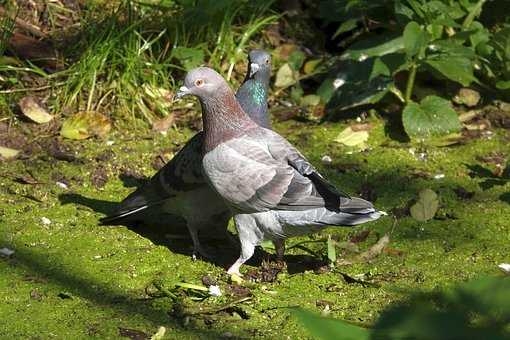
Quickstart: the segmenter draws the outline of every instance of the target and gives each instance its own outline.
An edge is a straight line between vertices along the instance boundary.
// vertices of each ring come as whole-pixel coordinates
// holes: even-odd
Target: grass
[[[71,57],[72,63],[67,69],[55,77],[60,80],[64,79],[66,83],[56,100],[57,105],[56,110],[72,107],[76,110],[94,110],[114,112],[118,119],[143,118],[150,123],[171,113],[165,109],[165,98],[149,98],[142,88],[152,92],[162,89],[173,89],[185,70],[205,63],[217,69],[223,70],[227,67],[230,75],[235,63],[244,56],[242,53],[249,40],[266,25],[278,18],[269,11],[270,2],[260,1],[253,2],[239,1],[199,1],[200,5],[185,9],[172,3],[168,5],[145,5],[140,2],[123,1],[115,8],[111,9],[101,17],[86,15],[78,36],[74,38],[77,42],[65,52]],[[94,14],[99,11],[94,7]]]
[[[410,153],[408,145],[394,142],[386,136],[381,122],[374,121],[369,152],[351,154],[331,140],[346,126],[336,123],[319,125],[297,122],[275,123],[275,128],[297,145],[326,176],[347,192],[355,194],[368,183],[375,191],[377,208],[388,211],[404,207],[424,188],[431,188],[439,194],[441,205],[437,218],[423,224],[407,216],[400,218],[391,236],[390,249],[370,262],[337,267],[336,271],[317,274],[312,270],[319,259],[296,247],[287,252],[288,268],[273,282],[246,284],[252,298],[222,312],[205,315],[195,311],[219,308],[239,298],[233,291],[223,268],[236,258],[236,250],[220,247],[224,265],[191,260],[191,241],[167,236],[176,233],[174,229],[157,230],[149,227],[138,229],[97,227],[97,219],[112,210],[115,203],[132,190],[124,173],[151,175],[155,172],[150,165],[158,153],[174,151],[191,136],[189,131],[171,131],[168,136],[142,140],[129,135],[112,135],[113,146],[108,146],[105,141],[65,142],[85,163],[56,161],[45,154],[4,164],[0,178],[1,210],[0,246],[16,250],[10,258],[0,256],[0,334],[4,337],[117,338],[124,328],[154,334],[160,325],[167,327],[167,338],[219,338],[228,333],[238,337],[277,338],[307,338],[287,307],[298,306],[321,312],[328,303],[330,316],[370,327],[384,309],[404,300],[415,290],[430,292],[481,276],[499,274],[497,264],[508,261],[510,206],[508,200],[509,182],[487,187],[483,172],[473,172],[476,166],[487,167],[475,159],[495,151],[508,156],[504,130],[497,130],[494,138],[474,140],[465,145],[449,148],[427,148],[428,161],[421,161]],[[180,292],[177,300],[164,295],[151,293],[154,280],[170,288],[176,281],[200,284],[206,274],[215,280],[225,295],[196,302],[188,291]],[[385,218],[360,228],[330,228],[311,239],[334,237],[345,241],[361,229],[371,229],[370,237],[359,245],[363,249],[370,247],[378,237],[394,228],[392,218]],[[373,285],[347,283],[339,272],[352,276],[365,275]],[[29,170],[41,184],[31,185],[16,183],[13,178],[26,175]],[[91,180],[97,173],[102,167],[109,179],[103,187],[96,187]],[[324,241],[306,244],[314,252],[325,257],[327,250]],[[267,256],[259,253],[258,260],[252,261],[244,270],[262,271],[259,260]],[[460,198],[455,192],[458,186],[475,193],[471,199]],[[333,164],[325,165],[319,161],[327,153],[333,160]],[[290,239],[289,247],[310,237]],[[68,183],[68,190],[55,185],[56,180]],[[435,174],[445,174],[444,179],[432,179]],[[48,218],[52,224],[43,224],[42,217]]]

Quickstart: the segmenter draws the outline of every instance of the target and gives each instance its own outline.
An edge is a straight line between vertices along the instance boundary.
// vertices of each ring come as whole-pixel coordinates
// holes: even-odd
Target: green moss
[[[227,332],[240,336],[270,338],[286,335],[295,338],[303,337],[303,331],[284,307],[297,305],[319,311],[317,300],[330,301],[331,316],[370,325],[384,308],[393,302],[405,299],[410,291],[418,289],[429,290],[445,287],[477,276],[497,274],[497,263],[508,262],[510,205],[499,198],[510,191],[510,184],[495,185],[485,191],[479,186],[488,179],[470,176],[468,165],[477,164],[476,157],[495,151],[508,152],[503,133],[499,131],[491,140],[473,140],[464,145],[446,148],[427,148],[428,161],[420,161],[408,150],[413,146],[388,140],[381,123],[376,122],[369,141],[371,149],[355,154],[331,140],[346,126],[338,123],[312,126],[294,122],[275,124],[277,129],[299,147],[327,177],[347,192],[356,196],[363,186],[370,186],[375,194],[377,208],[388,211],[404,207],[422,188],[431,188],[439,194],[441,205],[438,215],[444,218],[420,224],[409,217],[399,218],[391,235],[390,248],[398,251],[384,253],[370,262],[339,267],[333,272],[317,274],[310,270],[294,272],[297,262],[307,254],[298,248],[288,250],[289,271],[273,283],[256,283],[251,288],[253,299],[238,306],[244,311],[182,318],[173,299],[147,296],[146,288],[156,279],[168,283],[182,281],[199,284],[204,274],[216,278],[223,292],[227,291],[228,280],[221,266],[202,261],[191,261],[191,241],[165,237],[156,230],[98,227],[97,220],[133,189],[125,186],[119,176],[126,168],[148,176],[155,173],[150,164],[161,151],[176,150],[191,134],[173,132],[166,138],[143,139],[132,136],[113,136],[114,146],[107,146],[104,141],[65,142],[77,151],[82,163],[60,162],[46,156],[4,163],[0,180],[0,246],[16,250],[10,258],[0,257],[0,334],[6,338],[85,338],[93,336],[101,338],[118,338],[120,327],[154,334],[159,326],[166,326],[168,338],[216,338]],[[317,238],[331,234],[343,241],[363,227],[374,232],[359,246],[364,250],[377,240],[376,233],[383,234],[393,229],[393,219],[388,217],[357,229],[329,228],[313,238]],[[197,302],[182,293],[177,302],[187,309],[216,308],[233,299],[229,295]],[[339,272],[350,275],[369,274],[378,286],[365,286],[346,283]],[[104,167],[109,179],[104,187],[96,188],[89,179],[99,166]],[[28,169],[43,184],[29,185],[12,182],[14,175],[24,175]],[[472,199],[460,199],[454,192],[459,186],[475,193]],[[320,242],[309,245],[310,249],[323,254],[326,245]],[[54,183],[58,180],[67,181],[70,189],[62,189]],[[332,164],[324,165],[320,159],[327,154],[334,160]],[[422,174],[445,174],[443,179],[428,178]],[[97,161],[109,150],[113,151],[113,158]],[[290,239],[288,246],[310,238]],[[228,253],[226,263],[232,262],[236,256]],[[42,216],[52,221],[48,226],[42,222]]]

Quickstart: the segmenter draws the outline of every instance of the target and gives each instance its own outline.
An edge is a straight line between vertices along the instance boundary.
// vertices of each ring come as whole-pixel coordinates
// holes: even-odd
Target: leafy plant
[[[480,14],[486,0],[465,0],[461,1],[445,0],[426,1],[422,0],[367,1],[363,0],[346,0],[342,1],[323,1],[320,7],[326,20],[341,22],[337,34],[351,32],[350,37],[356,37],[345,52],[338,57],[332,73],[337,76],[326,78],[318,92],[323,93],[322,97],[328,99],[327,109],[338,111],[361,105],[377,103],[389,93],[394,94],[405,107],[402,114],[406,132],[412,138],[423,139],[458,131],[461,127],[457,116],[446,100],[436,96],[425,97],[420,104],[414,103],[414,92],[417,73],[426,72],[439,80],[446,80],[465,86],[480,82],[476,75],[485,77],[508,73],[510,56],[510,31],[506,27],[493,34],[476,19]],[[495,82],[498,89],[510,88],[510,83],[506,79]],[[396,81],[397,75],[406,73],[407,77],[404,85]],[[329,11],[334,9],[340,15],[336,19]],[[496,59],[501,61],[495,64],[488,61]]]
[[[510,296],[507,291],[510,287],[510,282],[504,278],[485,278],[472,281],[447,290],[413,294],[409,300],[392,305],[383,312],[372,328],[364,328],[339,320],[322,317],[311,312],[296,308],[292,312],[306,330],[316,339],[475,339],[479,338],[492,339],[507,339],[510,335],[508,325],[510,321]]]

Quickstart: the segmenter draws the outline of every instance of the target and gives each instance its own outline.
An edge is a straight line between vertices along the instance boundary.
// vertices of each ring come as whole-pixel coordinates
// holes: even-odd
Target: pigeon
[[[201,246],[198,236],[198,231],[206,229],[213,235],[229,237],[227,230],[228,223],[231,217],[230,211],[222,199],[210,188],[202,174],[202,153],[204,136],[203,132],[199,132],[187,142],[180,152],[161,169],[144,185],[126,197],[112,215],[100,219],[101,225],[132,224],[153,218],[165,220],[171,218],[173,222],[177,217],[184,219],[192,240],[194,249],[193,255],[199,254],[206,258],[213,257]],[[264,50],[251,50],[248,57],[248,71],[245,79],[237,94],[237,98],[240,104],[255,122],[270,129],[267,100],[271,70],[271,55]]]
[[[195,95],[201,103],[204,132],[203,156],[202,163],[204,175],[210,185],[223,199],[229,207],[233,215],[241,247],[241,254],[237,261],[228,269],[228,273],[241,276],[239,269],[253,254],[255,247],[265,240],[273,241],[279,259],[284,255],[284,239],[292,236],[308,234],[322,229],[328,226],[353,226],[378,219],[383,213],[375,209],[371,202],[358,198],[354,198],[336,189],[334,185],[327,181],[300,152],[285,139],[274,131],[259,126],[245,113],[224,79],[214,70],[204,67],[191,70],[185,77],[184,85],[179,89],[178,96]]]

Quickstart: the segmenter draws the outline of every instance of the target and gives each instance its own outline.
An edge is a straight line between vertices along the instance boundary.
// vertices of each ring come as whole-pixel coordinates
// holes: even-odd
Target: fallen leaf
[[[32,96],[26,96],[20,100],[19,104],[22,114],[34,122],[40,124],[49,123],[54,117],[48,113],[40,104],[36,98]]]
[[[276,77],[275,86],[285,88],[283,87],[288,87],[296,83],[296,78],[295,80],[294,72],[291,67],[288,63],[284,63],[277,72]]]
[[[150,340],[159,340],[164,339],[166,331],[166,328],[164,326],[160,326],[157,332],[151,336]]]
[[[461,88],[457,94],[452,98],[453,102],[460,105],[464,105],[468,107],[472,107],[477,105],[480,100],[480,93],[472,89],[466,88]]]
[[[301,100],[301,106],[317,106],[320,102],[320,96],[311,94],[313,95],[307,95],[302,97]]]
[[[158,132],[164,135],[166,135],[167,132],[170,127],[174,124],[175,120],[175,119],[174,115],[170,114],[170,115],[161,119],[157,120],[154,121],[152,125],[152,129],[154,132]]]
[[[20,152],[19,150],[13,149],[6,147],[0,146],[0,158],[5,160],[13,158],[15,158]]]
[[[131,339],[132,340],[146,340],[151,339],[149,335],[143,332],[138,330],[125,328],[119,327],[119,335],[122,337],[126,337]]]
[[[350,238],[350,242],[354,243],[358,243],[362,242],[366,240],[370,233],[370,230],[366,229],[368,230],[363,230],[356,234]]]
[[[369,135],[368,131],[354,131],[351,127],[347,127],[336,137],[334,141],[351,147],[356,147],[361,149],[365,149],[367,147],[366,142],[368,141]]]
[[[335,242],[331,237],[331,235],[328,235],[327,246],[327,253],[328,259],[333,266],[336,261],[337,257],[336,256]]]
[[[81,140],[94,136],[104,137],[111,129],[111,124],[108,118],[103,114],[92,111],[83,111],[77,113],[71,117],[64,121],[60,133],[65,138]]]
[[[359,255],[359,259],[366,262],[378,256],[389,243],[390,239],[388,234],[386,234],[380,238],[375,244],[366,251],[362,253]]]
[[[410,213],[413,218],[419,221],[424,222],[429,220],[433,218],[438,210],[439,204],[438,196],[433,190],[429,189],[425,189],[419,192],[419,196],[417,201],[410,209]]]
[[[314,59],[307,61],[304,65],[303,69],[304,73],[308,75],[314,72],[319,64],[321,63],[321,59]]]

